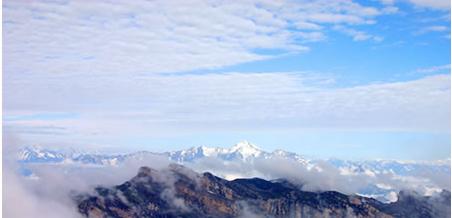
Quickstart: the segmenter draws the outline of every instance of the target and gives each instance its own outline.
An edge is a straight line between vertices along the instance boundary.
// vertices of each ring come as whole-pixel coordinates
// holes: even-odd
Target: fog
[[[164,155],[148,153],[130,158],[116,166],[92,166],[73,164],[26,164],[26,168],[34,173],[30,176],[24,176],[20,174],[21,165],[17,161],[16,157],[18,146],[22,143],[16,138],[10,136],[4,138],[3,145],[3,213],[4,217],[24,218],[33,217],[41,218],[66,217],[72,218],[80,217],[75,203],[72,199],[73,194],[88,193],[93,193],[93,188],[98,185],[109,187],[120,184],[134,177],[141,166],[147,166],[162,172],[161,182],[166,183],[167,187],[160,197],[170,202],[176,207],[183,210],[187,209],[182,199],[177,198],[173,185],[176,180],[167,168],[172,162]],[[293,160],[276,157],[267,159],[257,158],[250,162],[234,161],[224,161],[217,158],[206,157],[184,165],[200,173],[207,171],[226,179],[258,177],[270,180],[282,178],[298,185],[304,190],[311,191],[335,190],[347,194],[354,194],[372,184],[384,184],[395,190],[414,190],[423,195],[429,191],[422,185],[429,182],[449,190],[450,180],[442,174],[436,174],[432,172],[421,172],[423,177],[418,178],[407,176],[399,176],[392,173],[383,173],[374,175],[356,174],[341,174],[340,170],[327,162],[317,161],[315,167],[310,168]],[[187,169],[185,174],[196,181],[199,175]],[[244,217],[259,216],[250,210],[244,210]]]
[[[149,166],[155,169],[163,169],[170,163],[165,156],[148,154],[146,158],[135,160],[129,160],[117,167],[91,167],[75,165],[41,164],[28,164],[27,168],[33,172],[33,176],[24,176],[20,174],[20,164],[16,162],[17,151],[21,141],[13,136],[7,136],[3,138],[3,177],[2,181],[3,187],[3,217],[10,218],[62,218],[60,217],[74,218],[81,217],[77,210],[77,205],[72,201],[72,196],[77,193],[88,193],[92,192],[94,187],[100,185],[107,187],[120,184],[130,179],[137,174],[138,169],[142,166]]]
[[[189,167],[199,172],[209,171],[221,177],[231,180],[238,178],[246,178],[257,177],[270,180],[277,179],[286,179],[293,183],[300,185],[303,190],[310,191],[318,191],[333,190],[348,194],[353,194],[358,193],[362,190],[367,188],[371,185],[383,185],[394,191],[403,190],[413,190],[426,195],[430,195],[434,192],[439,191],[436,187],[440,187],[441,189],[450,190],[450,178],[444,173],[422,171],[414,176],[401,176],[391,172],[368,175],[363,173],[357,174],[344,174],[336,167],[325,161],[317,161],[314,167],[310,168],[294,160],[286,159],[281,157],[263,158],[257,158],[250,162],[234,161],[225,161],[215,158],[206,157],[208,158],[202,158],[194,162],[185,164]]]

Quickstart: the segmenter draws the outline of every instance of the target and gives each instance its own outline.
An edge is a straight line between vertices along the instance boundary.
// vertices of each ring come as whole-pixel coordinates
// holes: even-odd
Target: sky
[[[242,140],[247,140],[266,150],[282,149],[320,158],[431,160],[450,158],[450,107],[451,103],[450,84],[450,0],[289,1],[249,0],[231,2],[218,0],[150,1],[67,1],[53,0],[45,1],[5,0],[3,6],[3,136],[18,139],[25,145],[79,148],[115,152],[142,150],[159,151],[177,150],[200,145],[228,147]]]

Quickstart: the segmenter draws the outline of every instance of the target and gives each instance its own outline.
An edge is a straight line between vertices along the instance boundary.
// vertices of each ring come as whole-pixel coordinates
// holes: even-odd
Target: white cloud
[[[450,29],[446,26],[442,26],[437,25],[433,26],[428,26],[421,29],[414,34],[418,35],[425,34],[431,32],[445,32],[449,30]]]
[[[30,217],[45,218],[58,218],[60,217],[77,218],[83,217],[79,214],[69,198],[50,198],[47,196],[40,196],[39,192],[39,188],[35,187],[31,188],[32,184],[27,183],[35,183],[36,181],[24,178],[12,172],[7,168],[3,172],[3,184],[4,190],[3,197],[4,203],[3,216],[7,217],[24,218]],[[43,185],[48,185],[44,183]]]
[[[425,28],[425,30],[430,31],[435,31],[440,32],[447,31],[448,29],[448,27],[444,26],[432,26]]]
[[[356,30],[351,28],[345,27],[340,25],[336,25],[335,27],[334,25],[334,29],[347,35],[353,38],[354,41],[361,41],[372,40],[376,42],[381,42],[383,39],[383,37],[369,34],[365,32]]]
[[[320,41],[325,40],[326,36],[321,32],[303,32],[298,35],[304,40],[307,41]]]
[[[418,7],[434,9],[445,10],[450,10],[450,0],[409,0],[405,2],[408,2]],[[390,8],[395,5],[396,2],[403,2],[399,0],[380,0],[381,4],[386,5],[384,6],[389,6]]]
[[[414,190],[424,194],[429,194],[429,187],[434,187],[449,190],[450,184],[450,174],[446,172],[434,173],[421,169],[409,175],[398,175],[392,172],[373,172],[367,169],[363,172],[356,172],[344,175],[343,170],[332,165],[326,161],[318,160],[310,162],[306,165],[291,159],[275,156],[268,158],[257,158],[252,161],[247,162],[237,161],[224,161],[217,158],[208,157],[199,159],[190,163],[186,163],[187,166],[200,172],[211,172],[218,176],[229,179],[258,177],[270,180],[284,178],[296,184],[303,184],[302,189],[309,191],[318,191],[333,190],[349,194],[354,194],[358,193],[372,185],[388,190],[392,189],[396,191],[403,190]]]
[[[142,159],[131,159],[121,166],[93,167],[88,166],[82,167],[67,165],[44,164],[20,165],[15,158],[17,154],[17,149],[22,146],[21,142],[11,140],[11,135],[4,134],[3,143],[4,147],[3,172],[2,184],[4,188],[2,193],[3,205],[3,217],[26,218],[32,217],[41,218],[59,218],[63,217],[72,218],[82,218],[83,216],[78,212],[77,207],[73,198],[75,194],[92,193],[94,187],[100,185],[107,187],[120,184],[132,178],[141,166],[151,166],[156,170],[166,169],[170,163],[166,156],[150,154],[148,154]],[[33,178],[24,176],[19,173],[22,168],[30,170],[37,176]],[[168,179],[164,182],[171,182]]]
[[[52,113],[69,112],[81,115],[71,119],[49,120],[44,119],[6,120],[4,124],[7,131],[37,136],[37,131],[60,133],[50,138],[73,142],[94,138],[99,144],[104,139],[119,136],[123,137],[138,136],[172,136],[190,133],[206,133],[210,131],[227,131],[245,129],[261,129],[274,130],[307,128],[414,131],[450,131],[450,75],[435,75],[416,80],[403,82],[374,84],[343,88],[333,88],[328,85],[329,78],[318,78],[302,73],[281,73],[236,73],[193,75],[158,75],[126,78],[118,77],[89,78],[67,82],[71,78],[53,78],[54,82],[50,83],[46,80],[25,81],[5,84],[5,88],[11,92],[4,99],[6,116],[20,113],[27,114],[39,112]],[[50,139],[44,134],[43,138]]]
[[[450,10],[450,0],[410,0],[410,2],[419,7],[425,7],[434,9],[449,10]]]
[[[322,26],[319,25],[314,23],[303,21],[298,21],[300,22],[296,22],[295,25],[297,28],[302,29],[314,30],[318,30],[322,29]]]
[[[386,6],[388,7],[384,7],[382,10],[383,13],[388,14],[393,14],[399,12],[399,8],[394,6]]]
[[[385,5],[393,5],[395,2],[395,0],[380,0],[381,3]]]
[[[187,71],[196,69],[215,68],[263,59],[272,57],[257,53],[255,49],[279,49],[285,52],[301,52],[309,49],[303,42],[297,41],[300,31],[311,39],[315,33],[316,40],[323,37],[324,32],[304,33],[305,29],[319,30],[327,28],[327,23],[346,24],[365,24],[372,23],[374,17],[380,14],[378,9],[362,6],[351,1],[334,1],[330,2],[320,1],[307,2],[289,1],[241,1],[227,4],[220,1],[189,0],[191,1],[118,1],[114,3],[103,1],[90,2],[78,1],[59,2],[35,1],[31,3],[19,1],[4,1],[4,50],[5,66],[4,71],[7,81],[11,75],[22,77],[30,75],[55,74],[78,74],[88,76],[103,74],[120,74]]]
[[[422,68],[416,69],[415,72],[420,73],[435,73],[443,71],[449,71],[450,73],[450,64],[446,64],[448,65],[431,66],[433,67]]]
[[[328,84],[335,78],[317,78],[301,73],[245,73],[160,75],[154,72],[175,72],[220,67],[273,57],[255,51],[261,49],[277,50],[286,53],[307,51],[308,42],[325,40],[330,29],[341,31],[358,41],[365,40],[382,41],[381,37],[357,30],[358,26],[372,24],[383,11],[348,1],[243,1],[227,4],[215,1],[190,0],[186,1],[147,1],[139,2],[119,1],[114,3],[101,1],[88,3],[81,1],[59,2],[36,2],[4,1],[4,109],[6,115],[67,112],[79,114],[78,118],[55,120],[9,120],[5,122],[5,129],[14,133],[40,135],[47,138],[49,133],[57,137],[101,137],[108,134],[157,134],[225,128],[236,126],[263,128],[348,128],[445,130],[450,127],[446,121],[450,96],[447,76],[429,77],[414,81],[345,88],[330,88]]]

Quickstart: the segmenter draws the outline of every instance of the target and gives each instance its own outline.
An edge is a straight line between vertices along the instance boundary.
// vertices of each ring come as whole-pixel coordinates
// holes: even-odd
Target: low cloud
[[[26,177],[20,174],[17,168],[4,163],[3,180],[3,188],[4,186],[3,199],[4,217],[26,218],[30,217],[43,218],[57,218],[61,217],[76,218],[83,217],[78,213],[76,204],[73,200],[74,194],[87,193],[91,193],[96,186],[100,186],[109,187],[121,184],[135,176],[140,166],[148,165],[157,169],[167,167],[170,162],[166,159],[162,159],[158,156],[149,156],[144,160],[126,164],[119,167],[82,167],[46,164],[26,165],[33,172],[33,176]],[[170,200],[180,207],[183,207],[183,201],[174,197],[174,192],[172,188],[161,194],[166,199]],[[172,180],[168,178],[163,178],[169,184]]]
[[[19,139],[8,135],[3,142],[4,156],[3,199],[6,217],[49,217],[66,217],[75,218],[79,216],[75,203],[71,199],[74,193],[91,193],[96,186],[110,187],[121,184],[135,176],[140,167],[147,166],[160,171],[158,180],[167,187],[161,197],[180,209],[187,209],[182,199],[177,198],[174,186],[176,180],[170,168],[178,168],[177,170],[195,182],[199,180],[199,176],[191,170],[172,165],[167,156],[150,153],[139,153],[125,162],[115,166],[86,166],[74,164],[32,164],[20,165],[16,161],[17,144],[22,143]],[[348,194],[355,194],[372,185],[390,190],[392,195],[399,190],[414,190],[419,193],[431,195],[439,191],[438,187],[450,190],[450,174],[445,172],[433,172],[427,169],[417,171],[412,175],[398,175],[392,172],[376,173],[345,173],[336,167],[325,161],[319,161],[303,163],[281,157],[276,156],[271,158],[257,158],[249,162],[243,162],[238,160],[226,161],[210,157],[202,158],[194,162],[184,164],[199,173],[208,172],[227,179],[259,177],[270,180],[279,179],[284,179],[299,186],[302,190],[311,191],[320,191],[333,190]],[[24,167],[34,173],[30,176],[24,176],[19,174],[20,169]],[[248,216],[254,215],[260,216],[249,207],[244,213]]]
[[[77,193],[92,192],[94,187],[99,185],[106,186],[112,186],[121,184],[135,176],[139,167],[147,165],[157,169],[162,169],[168,166],[170,163],[166,157],[159,155],[148,154],[140,159],[134,159],[126,162],[117,167],[98,167],[50,164],[30,164],[25,166],[18,163],[16,154],[21,142],[19,138],[8,134],[4,134],[3,141],[3,175],[2,179],[3,191],[3,217],[26,218],[32,217],[41,218],[59,218],[63,217],[72,218],[79,218],[83,217],[77,212],[77,206],[72,198]],[[24,167],[34,173],[29,176],[25,176],[20,173]]]
[[[186,163],[186,165],[200,172],[207,171],[211,172],[226,179],[231,180],[238,178],[246,178],[257,177],[271,180],[278,179],[285,179],[300,186],[303,190],[310,191],[320,191],[333,190],[348,194],[360,193],[372,186],[380,186],[391,191],[408,190],[414,190],[420,193],[428,195],[440,191],[437,187],[450,191],[450,174],[445,172],[432,172],[427,169],[417,171],[411,175],[398,175],[392,172],[368,173],[344,173],[338,168],[325,161],[319,161],[306,165],[293,160],[277,157],[256,159],[251,162],[233,161],[224,161],[214,158],[207,158],[202,158],[192,163]]]
[[[3,217],[28,218],[28,217],[47,218],[58,218],[62,217],[75,218],[81,218],[82,216],[77,213],[76,208],[69,197],[70,196],[58,196],[58,193],[62,193],[59,189],[51,184],[40,183],[40,185],[36,185],[37,181],[32,180],[28,181],[10,170],[3,170]],[[39,188],[52,188],[51,193],[48,193],[49,190],[42,190]],[[64,182],[68,183],[71,181],[66,181]]]

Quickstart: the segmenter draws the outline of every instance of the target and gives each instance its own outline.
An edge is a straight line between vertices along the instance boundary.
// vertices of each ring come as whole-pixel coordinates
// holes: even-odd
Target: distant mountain
[[[89,166],[117,166],[129,161],[144,160],[155,154],[162,155],[170,160],[180,164],[187,165],[199,171],[209,171],[230,179],[244,177],[255,176],[252,171],[255,162],[264,160],[287,160],[296,163],[301,168],[308,172],[314,172],[323,173],[328,168],[335,168],[338,174],[345,176],[365,178],[373,182],[357,191],[357,193],[384,201],[396,201],[397,192],[401,190],[404,183],[413,183],[412,187],[418,189],[421,193],[430,195],[450,186],[450,160],[430,162],[407,162],[387,160],[349,161],[350,160],[330,159],[326,160],[310,159],[298,154],[281,150],[276,150],[272,152],[267,152],[244,140],[229,148],[224,148],[200,146],[172,152],[156,153],[144,151],[127,154],[117,154],[113,155],[103,154],[95,154],[71,151],[59,151],[34,147],[26,147],[19,152],[18,160],[26,169],[28,164],[65,164]],[[209,164],[204,164],[202,168],[198,168],[199,163],[207,159],[227,163],[242,163],[242,166],[249,166],[249,171],[242,167],[230,168],[228,170],[235,170],[232,177],[225,175]],[[395,186],[382,182],[382,178],[396,178]]]
[[[281,150],[276,150],[271,153],[264,151],[255,145],[248,142],[249,141],[244,141],[238,143],[230,148],[205,147],[205,146],[194,147],[186,150],[171,152],[166,153],[169,157],[172,160],[182,164],[188,162],[192,162],[200,159],[206,157],[212,158],[216,158],[227,161],[241,161],[250,162],[257,158],[262,158],[266,159],[274,157],[281,157],[294,160],[300,163],[305,165],[309,165],[309,161],[300,155],[293,153]]]
[[[407,161],[385,160],[376,160],[356,161],[352,161],[336,159],[330,159],[327,161],[340,169],[344,170],[348,170],[349,173],[362,173],[369,174],[394,173],[402,176],[413,175],[414,172],[426,171],[434,173],[450,173],[450,160],[442,160],[429,162],[423,161],[424,162]]]
[[[224,160],[238,160],[236,159],[245,160],[250,160],[253,158],[259,157],[267,153],[263,151],[256,146],[246,141],[244,141],[237,144],[230,148],[220,148],[200,146],[201,147],[194,147],[187,150],[183,150],[174,152],[169,152],[168,154],[171,160],[176,161],[180,163],[193,161],[203,157],[216,157],[220,158]]]
[[[64,162],[67,158],[65,154],[55,151],[47,149],[45,149],[37,147],[26,147],[22,149],[21,149],[19,153],[18,154],[18,159],[20,162],[27,163],[57,163]]]
[[[18,153],[18,162],[23,163],[27,163],[31,164],[35,163],[50,164],[72,164],[95,165],[116,165],[126,160],[128,155],[109,155],[97,154],[85,153],[73,151],[61,151],[46,149],[45,148],[29,146],[21,149]]]
[[[165,155],[170,160],[181,164],[188,163],[192,163],[204,158],[216,158],[225,161],[232,161],[251,162],[258,158],[262,158],[267,159],[275,157],[283,158],[293,160],[308,167],[313,167],[314,165],[310,164],[311,160],[306,159],[302,156],[295,153],[289,152],[282,150],[276,150],[272,152],[267,152],[244,140],[229,148],[209,147],[204,146],[194,147],[184,150],[160,153],[160,155]],[[136,153],[110,155],[106,154],[93,154],[88,152],[60,151],[33,146],[21,148],[18,153],[18,162],[31,164],[36,163],[59,164],[72,164],[95,165],[114,166],[122,163],[128,160],[133,159],[145,158],[146,155],[158,153],[146,151],[134,152]]]
[[[419,196],[414,193],[400,192],[398,201],[388,204],[382,203],[374,199],[353,195],[347,195],[332,191],[318,192],[312,192],[302,191],[294,185],[284,180],[270,181],[257,178],[228,181],[208,173],[199,174],[181,165],[172,164],[168,168],[159,171],[146,167],[141,167],[137,176],[120,185],[112,187],[97,187],[93,194],[81,194],[74,197],[78,205],[79,212],[87,217],[381,217],[405,217],[409,218],[450,217],[450,192],[444,190],[440,195],[433,197],[425,197]]]
[[[109,165],[115,165],[129,158],[133,158],[137,155],[141,155],[154,152],[142,151],[128,154],[116,155],[95,154],[70,151],[56,151],[39,147],[29,146],[20,150],[18,154],[18,161],[24,163],[77,163],[86,164]],[[184,150],[161,153],[167,155],[169,159],[179,163],[192,162],[205,157],[216,157],[225,160],[238,160],[249,161],[254,158],[263,157],[268,157],[274,155],[284,155],[302,160],[301,156],[280,150],[270,153],[263,151],[256,146],[246,141],[237,144],[230,148],[205,147],[205,146],[194,147]]]

